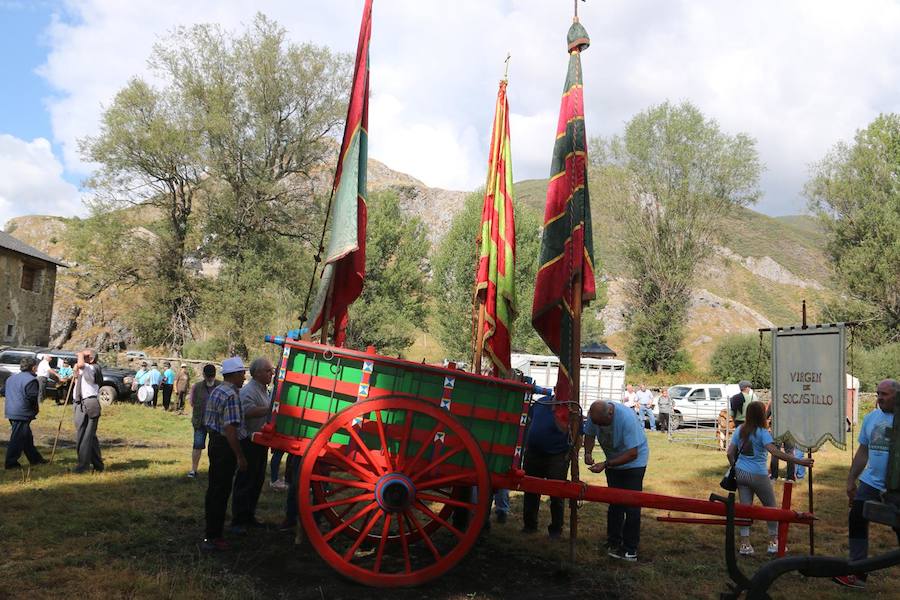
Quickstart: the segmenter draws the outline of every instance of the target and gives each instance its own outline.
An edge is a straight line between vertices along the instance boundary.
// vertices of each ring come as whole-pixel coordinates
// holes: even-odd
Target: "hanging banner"
[[[842,450],[846,446],[846,415],[845,328],[843,324],[838,325],[782,328],[773,331],[772,362],[772,429],[775,440],[791,439],[802,450],[817,450],[827,439]]]

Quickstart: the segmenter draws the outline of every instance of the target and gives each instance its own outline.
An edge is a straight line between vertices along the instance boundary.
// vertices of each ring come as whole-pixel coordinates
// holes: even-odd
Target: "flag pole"
[[[580,407],[580,383],[582,292],[581,275],[579,271],[572,282],[573,302],[573,319],[571,376],[572,382],[570,402],[576,402]],[[570,403],[570,434],[573,444],[570,461],[570,477],[573,482],[580,482],[579,465],[579,453],[581,433],[581,426],[580,411],[574,411]],[[574,563],[578,529],[578,501],[575,497],[569,500],[570,514],[570,524],[569,557],[570,563]]]
[[[332,310],[333,296],[335,281],[333,276],[330,282],[328,291],[325,302],[322,321],[320,343],[324,345],[328,344],[329,323],[332,318],[331,312]]]
[[[485,303],[481,299],[476,297],[477,309],[478,312],[476,320],[476,333],[473,351],[472,368],[472,372],[476,374],[482,374],[481,366],[482,362],[484,339],[485,307]]]

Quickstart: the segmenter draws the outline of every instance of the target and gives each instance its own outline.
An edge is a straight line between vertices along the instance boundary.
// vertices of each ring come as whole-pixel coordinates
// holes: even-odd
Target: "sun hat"
[[[223,361],[221,371],[223,375],[226,375],[246,371],[244,364],[239,356],[234,356]]]

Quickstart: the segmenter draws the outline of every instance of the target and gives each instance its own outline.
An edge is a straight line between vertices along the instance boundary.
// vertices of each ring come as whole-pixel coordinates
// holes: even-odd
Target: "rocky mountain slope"
[[[827,262],[815,221],[809,217],[773,218],[742,208],[730,216],[723,225],[721,238],[712,257],[701,266],[692,298],[686,346],[698,366],[705,366],[717,340],[730,333],[755,332],[757,328],[797,323],[801,300],[806,299],[814,312],[818,303],[836,297],[837,291],[830,282]],[[137,342],[119,319],[129,304],[128,291],[109,290],[86,303],[72,299],[72,275],[63,269],[58,285],[54,316],[53,336],[56,342],[68,346],[87,344],[102,347],[130,347]],[[468,192],[431,188],[412,177],[392,170],[376,160],[370,160],[368,172],[369,191],[393,190],[400,196],[403,209],[425,221],[432,244],[438,244]],[[603,312],[609,344],[620,352],[624,346],[623,290],[627,274],[618,246],[621,225],[614,206],[605,204],[602,194],[594,194],[593,208],[595,248],[600,274],[608,281],[609,303]],[[63,240],[67,220],[50,216],[29,216],[12,219],[5,228],[18,238],[56,257],[67,258]],[[546,180],[533,180],[516,183],[516,198],[542,212],[546,189]],[[330,184],[326,171],[310,183],[310,191],[321,192]],[[421,358],[419,344],[410,350],[410,358]],[[427,352],[429,359],[436,357],[433,341]]]

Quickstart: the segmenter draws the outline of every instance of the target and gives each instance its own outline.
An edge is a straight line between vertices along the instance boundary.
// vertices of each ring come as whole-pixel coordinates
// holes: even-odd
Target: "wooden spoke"
[[[408,446],[408,442],[411,436],[412,420],[413,418],[408,409],[404,413],[404,429],[399,449],[395,468],[398,470],[402,470],[405,464],[405,456]]]
[[[461,452],[465,449],[463,446],[459,446],[441,454],[438,458],[434,460],[424,468],[420,470],[414,475],[411,476],[412,481],[415,482],[420,478],[450,458]]]
[[[451,483],[462,483],[473,478],[470,474],[463,473],[461,474],[450,475],[422,482],[417,485],[417,489],[428,489],[445,485]]]
[[[394,470],[394,464],[391,458],[390,452],[387,440],[386,431],[382,420],[381,411],[375,411],[377,427],[378,432],[383,454],[386,464],[388,470]]]
[[[366,501],[371,501],[375,499],[374,493],[367,493],[341,499],[319,504],[313,505],[310,508],[314,513],[325,509],[348,504],[355,504]]]
[[[386,469],[376,461],[368,447],[356,431],[352,424],[349,426],[344,428],[357,445],[359,449],[362,453],[366,460],[378,473],[382,474],[386,472]]]
[[[428,435],[424,439],[412,461],[405,466],[412,470],[421,458],[428,447],[434,446],[434,437],[442,427],[442,423],[438,422]]]
[[[392,518],[392,514],[386,513],[385,518],[379,543],[374,566],[374,570],[377,574],[380,570],[384,552],[389,536],[389,531]]]
[[[425,505],[422,502],[416,501],[415,506],[418,510],[434,521],[438,523],[447,529],[459,539],[462,539],[463,533],[454,527],[448,522],[435,513]]]
[[[411,573],[411,564],[407,536],[404,530],[402,517],[397,519],[398,524],[398,528],[404,562],[405,571],[407,574]]]
[[[407,509],[404,514],[414,526],[421,536],[426,545],[432,553],[437,563],[441,560],[442,556],[433,543],[428,535],[424,531],[422,527],[411,510]]]
[[[465,502],[449,498],[445,498],[438,496],[434,496],[430,494],[418,492],[417,495],[417,499],[424,501],[440,503],[455,507],[465,508],[469,510],[474,510],[477,506],[477,504],[469,502]]]
[[[364,481],[359,481],[336,478],[330,476],[313,474],[311,476],[311,480],[325,483],[332,483],[341,487],[324,490],[326,494],[331,495],[340,491],[343,489],[354,488],[369,490],[374,490],[374,484]]]
[[[323,541],[328,542],[332,539],[339,533],[372,511],[378,508],[377,502],[372,502],[361,510],[354,516],[348,520],[344,521],[339,525],[327,533],[323,535]]]
[[[366,471],[361,467],[333,448],[326,445],[325,448],[326,455],[336,458],[351,470],[357,473],[360,478],[367,482],[374,483],[377,479],[373,473]]]
[[[381,519],[384,513],[380,510],[375,512],[375,513],[368,522],[363,530],[348,550],[344,553],[343,557],[345,561],[350,562],[352,559],[355,553],[366,538],[379,519]]]

